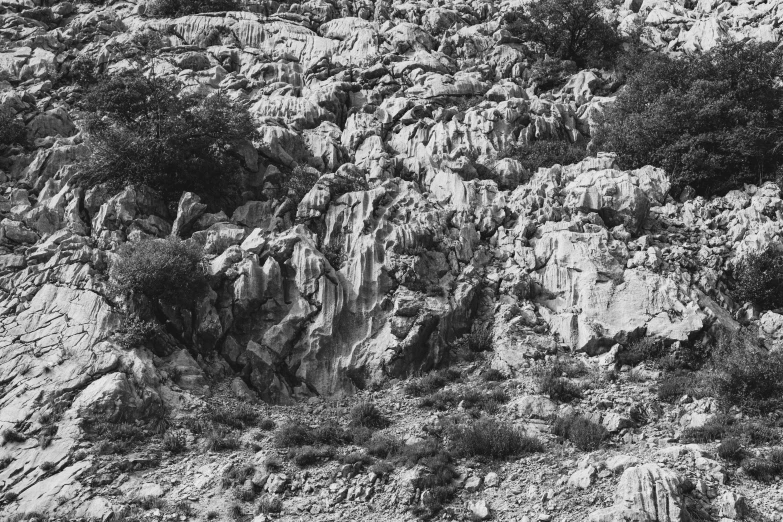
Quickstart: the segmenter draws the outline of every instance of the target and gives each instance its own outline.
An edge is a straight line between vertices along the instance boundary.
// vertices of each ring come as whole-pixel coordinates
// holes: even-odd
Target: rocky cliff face
[[[408,377],[447,362],[456,339],[486,325],[495,341],[490,365],[510,376],[520,376],[536,361],[565,350],[599,356],[646,334],[674,345],[692,342],[716,322],[731,328],[753,315],[723,294],[723,273],[748,253],[780,241],[783,205],[777,185],[751,186],[711,200],[671,196],[666,172],[650,167],[622,172],[609,154],[532,172],[505,154],[516,145],[554,138],[584,144],[619,86],[609,72],[579,71],[559,91],[542,92],[525,80],[534,54],[502,27],[502,16],[518,2],[350,2],[258,3],[241,12],[214,13],[169,19],[145,17],[145,3],[119,2],[103,5],[4,0],[0,6],[0,112],[23,118],[34,149],[13,151],[0,162],[0,428],[25,432],[26,441],[3,447],[11,462],[0,474],[3,489],[20,495],[9,508],[89,515],[91,492],[76,479],[94,464],[84,451],[82,418],[97,414],[132,416],[156,409],[185,410],[209,393],[208,381],[239,377],[234,385],[270,404],[293,404],[303,398],[351,396],[373,381]],[[128,187],[116,195],[99,188],[86,191],[72,182],[80,160],[89,155],[76,105],[81,89],[56,81],[78,56],[89,56],[108,74],[130,67],[140,51],[138,35],[153,36],[163,44],[145,69],[181,80],[185,91],[206,93],[220,90],[251,108],[261,139],[241,150],[248,183],[256,193],[230,215],[208,213],[196,194],[184,193],[175,212],[145,187]],[[107,293],[107,266],[123,242],[171,235],[193,239],[205,248],[211,291],[194,310],[169,309],[166,342],[128,352],[115,342],[120,318]],[[606,12],[628,30],[641,23],[645,41],[657,50],[694,52],[731,40],[779,41],[783,4],[770,1],[732,3],[630,0]],[[297,165],[323,174],[298,206],[276,196],[289,171]],[[641,467],[627,481],[664,483],[667,492],[677,480],[661,470]],[[762,330],[772,345],[783,339],[783,318],[767,313]],[[650,516],[644,520],[680,520],[678,499],[646,507],[667,510],[669,518]],[[367,179],[369,190],[355,191],[344,184],[344,173]],[[56,418],[56,434],[45,448],[35,438],[52,424]],[[636,492],[618,492],[618,506]]]

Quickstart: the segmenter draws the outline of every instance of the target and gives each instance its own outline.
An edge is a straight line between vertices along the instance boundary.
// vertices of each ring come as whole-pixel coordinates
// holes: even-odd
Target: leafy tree
[[[209,12],[232,11],[237,11],[241,9],[241,2],[238,0],[155,0],[147,7],[147,13],[153,16],[170,17],[177,17]]]
[[[772,44],[743,43],[722,46],[703,54],[675,58],[657,54],[648,54],[637,60],[637,69],[629,74],[627,84],[613,107],[609,109],[604,123],[595,136],[595,144],[599,149],[615,151],[622,168],[636,168],[649,164],[664,168],[670,175],[675,189],[690,183],[699,193],[707,195],[726,190],[750,181],[760,181],[774,177],[783,163],[783,151],[780,146],[783,141],[783,89],[774,80],[781,72],[783,56]]]
[[[508,29],[525,41],[539,44],[549,56],[565,60],[572,60],[581,68],[588,66],[600,66],[613,61],[620,50],[622,41],[614,26],[601,16],[602,0],[534,0],[524,12],[512,11],[506,18]]]
[[[236,200],[241,166],[237,154],[232,153],[232,142],[256,136],[254,125],[248,111],[221,94],[209,96],[181,95],[176,81],[163,78],[147,77],[135,71],[109,77],[92,87],[84,99],[83,107],[90,115],[85,119],[93,153],[83,166],[83,180],[88,186],[106,182],[112,189],[131,184],[144,184],[158,191],[170,202],[176,202],[183,191],[197,192],[211,207],[228,206]]]

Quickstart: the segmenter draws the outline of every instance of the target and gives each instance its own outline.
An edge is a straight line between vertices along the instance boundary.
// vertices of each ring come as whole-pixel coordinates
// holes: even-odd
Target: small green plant
[[[450,449],[458,455],[465,457],[483,457],[493,459],[502,459],[514,456],[545,451],[543,445],[539,440],[529,436],[509,423],[497,420],[493,417],[482,417],[476,420],[471,420],[466,423],[455,422],[449,431],[449,437],[451,441]]]
[[[201,270],[202,250],[194,243],[173,238],[129,242],[122,245],[118,251],[118,255],[112,263],[109,273],[112,282],[118,293],[142,294],[154,300],[159,299],[170,304],[184,305],[198,298],[206,290],[206,280]]]
[[[23,434],[16,430],[12,428],[5,428],[2,433],[3,439],[5,443],[15,443],[22,442],[26,440],[26,438]]]
[[[735,287],[733,294],[739,303],[752,302],[764,310],[768,310],[783,307],[783,255],[770,249],[760,253],[750,253],[739,263],[734,273],[735,281]]]
[[[124,315],[120,324],[114,331],[117,343],[123,348],[127,350],[145,346],[161,334],[161,327],[155,321],[141,319],[133,315]]]
[[[470,351],[477,353],[491,351],[493,347],[493,336],[491,328],[486,325],[481,325],[474,328],[467,336],[467,344]]]
[[[47,472],[53,469],[56,465],[54,462],[48,461],[44,461],[39,467],[42,471]]]
[[[241,447],[241,443],[238,437],[233,432],[229,432],[219,427],[213,427],[206,432],[205,443],[205,448],[209,451],[218,451],[235,450]]]
[[[663,355],[663,345],[660,340],[649,337],[643,337],[631,343],[622,351],[618,353],[616,361],[619,366],[623,366],[627,365],[633,367],[644,361],[656,359]]]
[[[769,452],[769,454],[756,457],[751,457],[744,459],[741,463],[741,467],[748,475],[757,480],[764,482],[770,482],[783,472],[783,449],[779,448],[775,448]]]
[[[259,421],[260,415],[250,406],[245,403],[223,404],[213,405],[209,410],[208,417],[212,422],[233,428],[238,429],[256,425]]]
[[[0,459],[0,470],[2,470],[6,468],[13,462],[13,458],[7,455],[1,458]]]
[[[457,371],[453,369],[441,369],[411,380],[406,384],[405,389],[406,394],[416,397],[419,397],[433,393],[447,385],[447,384],[460,382],[462,381],[461,374]]]
[[[372,436],[364,445],[368,453],[373,456],[384,459],[389,458],[397,454],[403,446],[403,441],[396,437],[386,433],[376,432]]]
[[[187,446],[187,438],[186,433],[182,430],[170,430],[165,433],[163,441],[164,448],[171,453],[179,453],[185,451]]]
[[[570,415],[572,416],[559,417],[555,420],[552,431],[554,435],[561,437],[570,441],[578,448],[583,451],[593,451],[599,448],[602,442],[609,437],[608,431],[602,426],[580,415]]]
[[[373,429],[378,429],[386,427],[389,423],[388,419],[386,419],[374,403],[370,402],[361,402],[361,403],[353,407],[351,411],[351,425],[354,426],[365,427]]]
[[[740,441],[735,438],[730,438],[723,440],[717,449],[718,456],[726,460],[737,462],[743,459],[742,458],[744,453]]]
[[[281,513],[283,509],[283,503],[281,499],[276,495],[271,494],[267,494],[262,496],[259,502],[258,509],[261,513],[266,514],[274,514]]]
[[[320,446],[316,447],[312,446],[304,446],[297,448],[291,448],[289,451],[289,459],[295,464],[300,467],[305,467],[310,466],[322,460],[333,458],[334,454],[333,450],[327,446]]]

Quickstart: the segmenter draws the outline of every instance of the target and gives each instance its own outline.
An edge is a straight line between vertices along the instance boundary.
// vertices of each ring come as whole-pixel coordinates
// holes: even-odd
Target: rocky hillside
[[[28,144],[7,146],[0,161],[0,496],[1,517],[71,520],[409,520],[423,518],[526,521],[592,521],[783,520],[783,455],[772,450],[782,436],[772,414],[742,432],[743,413],[718,414],[720,397],[682,387],[665,397],[663,382],[675,369],[627,355],[654,343],[678,360],[721,332],[746,331],[773,353],[783,342],[783,316],[732,300],[726,276],[747,256],[781,244],[783,202],[778,185],[770,182],[706,199],[686,190],[673,194],[668,173],[651,166],[623,171],[613,154],[600,153],[575,163],[531,170],[513,153],[519,146],[549,139],[585,146],[623,83],[612,70],[581,69],[551,90],[531,75],[537,52],[507,29],[503,17],[525,2],[271,1],[243,5],[241,10],[168,18],[149,15],[150,5],[130,2],[83,3],[1,0],[0,16],[0,122],[23,122]],[[87,89],[72,77],[80,60],[90,60],[102,78],[138,67],[148,75],[178,80],[184,94],[221,93],[251,113],[258,136],[231,146],[242,167],[243,201],[224,210],[207,205],[205,195],[185,191],[174,206],[143,184],[114,189],[80,183],[80,170],[93,151],[81,102]],[[647,48],[671,54],[703,52],[729,41],[779,42],[783,2],[629,0],[601,11],[626,34],[638,29]],[[182,239],[202,250],[208,291],[189,307],[162,307],[156,338],[127,346],[128,302],[117,296],[108,275],[124,244],[169,237]],[[539,442],[501,456],[457,448],[461,423],[489,433],[523,430]],[[717,445],[732,425],[749,461],[731,460]],[[583,444],[562,423],[577,417],[594,436]],[[298,203],[286,189],[308,174],[314,180]],[[769,456],[768,472],[746,471]],[[723,422],[719,436],[703,434]]]

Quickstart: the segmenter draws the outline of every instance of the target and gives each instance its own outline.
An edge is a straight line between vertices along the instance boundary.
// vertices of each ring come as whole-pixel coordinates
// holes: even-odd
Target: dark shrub
[[[579,69],[574,61],[545,56],[537,60],[529,69],[525,71],[524,75],[530,84],[535,84],[539,91],[548,91],[559,87],[565,84],[571,76],[577,73]],[[548,167],[558,163],[562,165],[570,164],[555,160],[549,165],[538,165],[541,167]],[[548,140],[541,143],[552,143]]]
[[[723,459],[736,462],[742,460],[743,455],[744,453],[740,441],[734,438],[729,438],[722,441],[717,450],[718,455]]]
[[[112,282],[120,293],[142,294],[153,300],[161,300],[170,304],[182,305],[192,302],[200,296],[206,288],[206,281],[201,269],[202,255],[201,250],[195,243],[172,238],[124,243],[119,249],[117,258],[113,261],[109,273]]]
[[[728,432],[735,419],[729,415],[719,414],[712,417],[705,422],[703,426],[695,428],[688,428],[684,430],[681,436],[681,441],[686,442],[706,443],[722,439]]]
[[[2,433],[4,443],[11,443],[24,442],[26,439],[26,437],[18,431],[14,429],[10,428],[5,428]]]
[[[244,403],[233,403],[231,404],[220,404],[211,406],[208,415],[210,420],[215,423],[224,425],[231,428],[240,429],[258,424],[259,414],[250,406]]]
[[[493,346],[493,340],[492,329],[485,325],[475,327],[471,333],[467,334],[467,344],[470,351],[475,352],[480,352],[491,351]]]
[[[389,423],[374,403],[370,402],[362,402],[351,409],[351,425],[376,429],[386,427]]]
[[[234,143],[254,137],[256,133],[252,119],[248,112],[221,94],[205,97],[190,95],[178,96],[179,87],[175,81],[158,77],[147,78],[137,71],[107,77],[91,88],[84,99],[83,107],[88,114],[86,127],[93,152],[83,166],[82,182],[89,187],[106,182],[113,190],[132,184],[144,184],[160,192],[168,202],[177,202],[183,190],[198,193],[211,207],[230,207],[238,201],[240,164],[231,151]]]
[[[338,423],[332,420],[328,420],[324,422],[313,431],[313,440],[317,443],[327,445],[342,445],[350,442],[352,438],[349,432],[340,427]]]
[[[313,431],[312,429],[298,422],[289,422],[279,427],[274,436],[274,439],[277,445],[283,447],[298,447],[314,443]]]
[[[299,204],[320,178],[320,173],[316,170],[310,167],[296,166],[286,179],[283,188],[285,192],[294,203]]]
[[[375,433],[364,445],[368,453],[373,456],[384,459],[389,458],[397,454],[403,446],[403,441],[398,438],[388,434]]]
[[[129,350],[135,348],[144,346],[153,341],[156,337],[160,335],[162,330],[160,325],[153,321],[141,319],[134,315],[124,315],[120,324],[114,331],[117,344],[124,348]]]
[[[489,382],[498,382],[507,380],[508,378],[503,372],[497,369],[491,368],[483,371],[480,376],[482,380]]]
[[[154,0],[147,5],[146,15],[160,17],[178,17],[203,13],[227,11],[237,11],[241,10],[242,5],[239,0]]]
[[[171,453],[179,453],[186,450],[187,445],[187,440],[185,432],[181,430],[170,430],[164,436],[164,448]]]
[[[436,409],[440,411],[444,411],[457,406],[461,403],[465,409],[470,409],[492,413],[496,412],[501,404],[508,402],[509,398],[503,389],[498,387],[485,391],[472,388],[459,391],[454,389],[442,390],[422,398],[420,402],[420,406]]]
[[[645,54],[634,72],[630,73],[626,87],[606,115],[605,123],[595,137],[595,144],[599,149],[616,151],[621,168],[635,168],[652,165],[663,168],[670,176],[675,190],[688,184],[704,195],[714,194],[750,182],[774,178],[783,159],[783,149],[779,147],[783,100],[783,88],[776,83],[783,59],[773,43],[744,42],[717,47],[707,53],[697,53],[674,57],[655,53]]]
[[[240,440],[233,432],[229,432],[219,427],[213,427],[206,432],[205,441],[205,448],[210,451],[214,451],[235,450],[240,448],[241,444]]]
[[[576,447],[584,451],[593,451],[599,448],[602,442],[609,437],[608,431],[602,426],[593,422],[586,418],[578,415],[572,416],[558,417],[553,426],[553,434],[571,441]]]
[[[734,274],[735,280],[735,288],[733,294],[739,303],[752,302],[763,310],[768,310],[783,307],[783,255],[769,249],[759,254],[748,254],[737,267]]]
[[[637,365],[642,362],[659,358],[663,353],[663,345],[660,340],[649,337],[643,337],[631,343],[622,351],[617,354],[616,363],[622,366],[627,365],[632,367]]]
[[[448,432],[451,442],[450,449],[458,455],[466,457],[484,457],[494,459],[500,459],[529,453],[542,452],[544,448],[540,441],[527,435],[509,423],[496,420],[492,417],[483,417],[476,420],[472,420],[465,424],[455,423]]]
[[[435,392],[450,383],[461,382],[461,376],[458,371],[451,369],[443,369],[429,373],[421,377],[413,379],[405,385],[405,392],[409,395],[416,397],[420,397]]]
[[[712,385],[719,399],[727,406],[738,406],[748,411],[763,413],[774,411],[783,405],[783,381],[780,377],[783,373],[783,352],[770,352],[756,344],[755,340],[749,332],[740,331],[722,335],[714,349],[712,360],[713,370]]]
[[[289,457],[298,467],[306,467],[314,464],[324,459],[329,459],[333,457],[333,451],[328,447],[322,447],[304,446],[297,448],[292,448],[289,452]]]
[[[223,489],[228,489],[234,487],[243,485],[248,478],[252,477],[255,471],[254,467],[250,465],[243,465],[232,463],[229,468],[225,470],[221,478],[221,485]]]
[[[457,473],[453,466],[451,455],[443,449],[439,441],[435,439],[428,439],[411,445],[404,445],[399,455],[395,460],[410,467],[421,465],[425,471],[421,476],[414,479],[411,485],[427,494],[423,496],[423,505],[414,508],[414,514],[426,519],[431,518],[441,510],[444,503],[448,502],[456,492],[456,488],[452,484],[453,480],[457,477]]]
[[[587,368],[581,361],[558,359],[550,366],[534,373],[534,377],[538,387],[539,392],[548,396],[553,400],[561,402],[569,402],[572,400],[581,398],[583,396],[581,387],[569,380],[569,378],[581,376],[587,373]]]
[[[263,430],[265,431],[269,431],[273,430],[276,426],[276,423],[270,418],[264,418],[259,422],[258,427]]]
[[[530,173],[534,173],[540,168],[549,168],[557,164],[564,166],[577,163],[584,159],[588,154],[584,146],[569,143],[566,139],[560,140],[538,140],[527,145],[514,146],[505,153],[504,157],[518,160]]]
[[[27,130],[23,120],[10,115],[0,110],[0,152],[4,147],[16,144],[23,145],[27,145]]]
[[[573,60],[579,68],[590,67],[598,67],[613,62],[621,47],[622,41],[613,25],[606,21],[601,15],[601,10],[605,5],[599,0],[535,0],[527,6],[526,12],[513,11],[506,16],[509,30],[524,41],[539,44],[547,55],[566,60]]]
[[[760,457],[745,458],[741,463],[741,466],[746,473],[751,477],[762,482],[770,482],[775,479],[775,476],[783,471],[783,467],[780,463],[776,462],[770,458]]]
[[[283,508],[282,500],[276,495],[271,494],[267,494],[262,496],[259,502],[259,511],[264,514],[273,514],[280,513]]]

